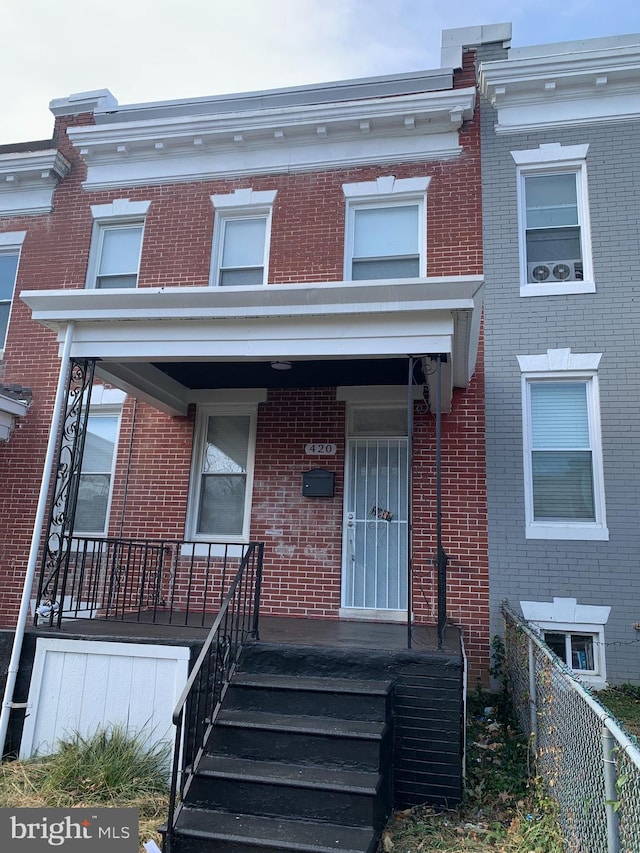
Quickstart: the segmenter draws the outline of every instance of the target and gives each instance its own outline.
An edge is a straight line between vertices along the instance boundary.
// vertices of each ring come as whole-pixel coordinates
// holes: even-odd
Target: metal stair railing
[[[176,821],[179,813],[179,800],[184,798],[217,716],[229,683],[235,670],[244,645],[249,637],[258,638],[258,629],[263,550],[263,543],[250,543],[187,681],[174,709],[173,722],[176,727],[165,848],[166,853],[170,853]]]

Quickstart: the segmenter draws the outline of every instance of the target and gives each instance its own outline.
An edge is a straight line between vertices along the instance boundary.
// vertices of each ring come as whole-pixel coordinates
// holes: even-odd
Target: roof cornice
[[[179,115],[68,128],[68,135],[88,165],[86,187],[91,189],[207,179],[207,178],[289,172],[357,165],[373,162],[398,162],[455,157],[460,153],[458,131],[462,122],[473,117],[476,88],[470,88],[317,104],[199,115]]]
[[[569,43],[558,45],[556,54],[552,45],[540,47],[538,55],[533,47],[510,51],[508,59],[481,63],[479,71],[480,90],[498,112],[497,133],[510,133],[545,127],[555,127],[606,121],[622,121],[640,118],[640,35],[619,39],[599,39],[585,42],[575,44]]]
[[[65,177],[71,168],[69,163],[59,151],[54,149],[0,154],[0,216],[36,215],[51,212],[53,192],[59,180]]]

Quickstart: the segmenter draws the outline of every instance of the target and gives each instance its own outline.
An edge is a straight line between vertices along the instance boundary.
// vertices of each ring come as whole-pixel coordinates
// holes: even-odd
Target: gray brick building
[[[453,64],[461,47],[477,45],[479,86],[481,91],[485,294],[485,347],[490,574],[493,633],[501,630],[500,605],[505,599],[537,626],[550,644],[588,684],[640,682],[640,525],[638,514],[640,491],[640,136],[640,36],[623,36],[510,50],[510,24],[449,31],[443,34],[443,51]]]

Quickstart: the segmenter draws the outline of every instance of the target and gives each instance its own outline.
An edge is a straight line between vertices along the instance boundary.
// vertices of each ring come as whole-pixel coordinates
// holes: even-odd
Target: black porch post
[[[413,450],[413,376],[415,360],[411,355],[408,362],[407,413],[407,439],[408,443],[407,450],[407,648],[412,649],[412,525],[412,499],[413,495],[412,476]]]
[[[442,471],[441,448],[441,404],[442,378],[441,374],[442,354],[435,354],[436,364],[436,538],[437,554],[436,558],[437,572],[437,597],[438,601],[437,630],[438,650],[442,649],[447,618],[447,557],[442,545]]]
[[[34,620],[36,624],[39,618],[58,625],[61,621],[67,574],[71,549],[81,469],[88,421],[91,390],[95,371],[95,359],[70,359],[63,409],[63,418],[57,448],[53,489],[47,520],[37,597],[38,606]]]

